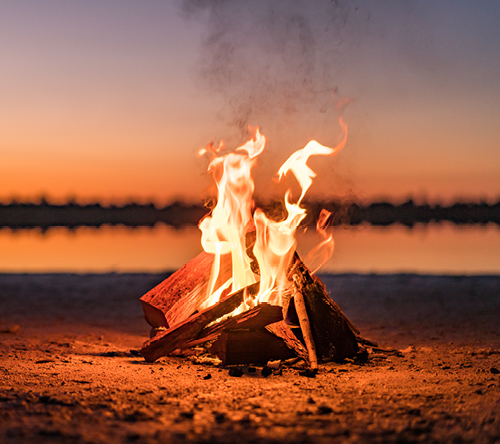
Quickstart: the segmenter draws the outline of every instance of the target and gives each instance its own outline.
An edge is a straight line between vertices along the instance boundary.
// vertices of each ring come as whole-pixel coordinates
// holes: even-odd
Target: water
[[[0,230],[0,272],[80,272],[162,272],[177,269],[201,251],[199,230],[193,227],[178,229],[162,226],[152,228],[141,228],[131,229],[122,227],[84,228],[73,230],[62,228],[49,229],[45,234],[38,230]],[[334,228],[335,248],[333,256],[320,271],[331,273],[399,273],[464,274],[500,274],[500,228],[496,225],[459,227],[449,224],[438,224],[411,228],[401,226],[379,227],[364,226],[356,227],[338,227]],[[301,257],[314,245],[315,237],[310,231],[299,236]]]

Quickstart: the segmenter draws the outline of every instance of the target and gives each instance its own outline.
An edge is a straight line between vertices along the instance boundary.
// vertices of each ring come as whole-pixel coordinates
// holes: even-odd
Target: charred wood
[[[159,333],[149,340],[145,342],[141,350],[141,354],[147,362],[152,362],[163,356],[168,354],[179,348],[184,348],[185,344],[192,340],[197,338],[200,333],[208,324],[235,310],[243,301],[245,290],[255,294],[258,290],[258,284],[254,284],[250,286],[231,294],[222,297],[220,301],[210,307]]]

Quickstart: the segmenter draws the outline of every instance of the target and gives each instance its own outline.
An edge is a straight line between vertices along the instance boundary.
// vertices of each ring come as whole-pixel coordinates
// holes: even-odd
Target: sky
[[[340,116],[348,126],[347,146],[334,158],[313,158],[309,164],[319,173],[309,197],[401,200],[408,198],[444,203],[456,199],[500,199],[500,2],[495,0],[361,1],[293,1],[169,0],[130,1],[7,0],[0,3],[0,200],[36,200],[43,195],[59,202],[68,199],[114,201],[130,200],[164,202],[180,199],[196,202],[210,194],[211,180],[206,171],[208,161],[196,153],[209,142],[223,139],[229,148],[236,148],[249,137],[247,126],[259,126],[269,142],[256,168],[256,194],[264,197],[281,193],[281,186],[273,179],[282,161],[312,138],[331,146],[341,141]]]

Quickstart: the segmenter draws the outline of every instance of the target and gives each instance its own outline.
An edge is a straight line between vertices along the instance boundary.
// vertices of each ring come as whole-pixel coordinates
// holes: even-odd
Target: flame
[[[311,263],[315,262],[317,264],[312,270],[313,274],[317,272],[326,261],[330,258],[333,253],[335,244],[334,241],[333,234],[327,231],[327,226],[332,215],[333,214],[325,209],[322,209],[318,218],[316,225],[316,229],[318,233],[323,239],[316,247],[309,252],[305,260],[306,262]]]
[[[251,172],[255,166],[257,157],[265,149],[266,139],[256,128],[253,138],[233,152],[222,155],[223,142],[216,147],[210,144],[199,152],[200,155],[208,154],[212,157],[207,171],[212,174],[217,187],[217,202],[211,213],[201,220],[199,227],[202,232],[202,246],[206,252],[215,254],[207,298],[202,308],[216,303],[222,293],[228,290],[234,292],[260,281],[259,293],[254,297],[246,296],[244,302],[237,311],[242,311],[262,302],[281,305],[283,295],[291,286],[286,271],[296,248],[296,230],[306,216],[306,210],[300,205],[317,174],[306,164],[311,156],[331,156],[337,154],[345,145],[347,138],[347,127],[342,119],[338,119],[343,132],[342,142],[332,148],[323,145],[314,140],[310,141],[304,148],[293,153],[278,170],[279,181],[291,173],[295,177],[302,191],[296,203],[292,202],[290,189],[285,193],[284,202],[287,216],[281,221],[274,221],[268,218],[261,209],[254,209],[253,191],[255,187]],[[331,213],[322,212],[318,221],[317,228],[323,240],[311,253],[323,252],[322,265],[333,251],[333,236],[326,233],[326,226]],[[214,288],[219,275],[221,255],[230,253],[232,258],[232,276],[220,288]],[[256,274],[251,267],[252,260],[247,253],[246,235],[255,228],[253,255],[257,262],[260,275]]]

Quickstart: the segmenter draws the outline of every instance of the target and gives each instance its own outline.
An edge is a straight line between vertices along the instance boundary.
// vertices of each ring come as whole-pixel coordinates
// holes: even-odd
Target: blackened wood
[[[152,327],[169,327],[179,323],[191,316],[208,297],[208,286],[214,259],[214,255],[202,252],[147,293],[140,298],[146,320]],[[216,289],[231,277],[231,255],[223,255],[221,262],[221,267],[218,280],[215,287]]]
[[[294,255],[288,275],[290,280],[294,282],[304,298],[318,357],[332,358],[335,362],[356,356],[359,349],[356,336],[359,332],[346,317],[335,302],[329,296],[322,282],[317,277],[312,275],[297,254]]]
[[[233,330],[223,331],[219,337],[212,345],[210,349],[210,353],[217,355],[224,365],[266,364],[270,360],[288,359],[295,356],[295,352],[286,346],[283,340],[265,329],[258,330]]]
[[[197,337],[202,330],[210,323],[231,312],[237,308],[243,301],[245,291],[251,292],[252,294],[258,292],[258,284],[254,284],[250,286],[224,297],[218,302],[210,307],[194,315],[180,323],[171,327],[145,342],[141,350],[141,354],[147,362],[152,362],[172,352],[178,348],[183,348],[184,345]]]
[[[297,338],[290,327],[286,323],[285,321],[281,321],[268,325],[264,328],[270,332],[281,339],[285,343],[289,349],[293,350],[297,356],[305,361],[309,364],[309,357],[308,352],[304,346]]]

